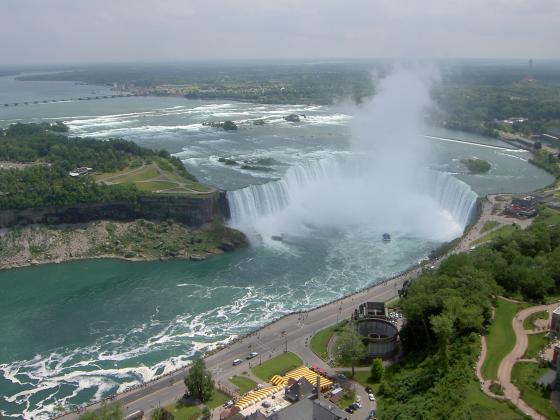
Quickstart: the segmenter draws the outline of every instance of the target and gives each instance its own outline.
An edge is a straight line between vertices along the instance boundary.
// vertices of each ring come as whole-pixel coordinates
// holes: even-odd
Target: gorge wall
[[[229,207],[225,193],[221,191],[200,197],[162,196],[150,196],[142,197],[135,202],[118,201],[102,203],[88,203],[68,206],[45,207],[22,209],[6,209],[0,210],[0,228],[3,228],[33,224],[69,224],[82,223],[99,220],[129,221],[142,218],[149,220],[173,220],[191,227],[197,227],[210,222],[216,217],[225,219],[229,218]]]

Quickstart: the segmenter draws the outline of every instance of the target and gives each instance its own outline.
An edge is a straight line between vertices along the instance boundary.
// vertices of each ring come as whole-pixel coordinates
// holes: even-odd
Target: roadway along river
[[[323,171],[336,163],[344,180],[352,180],[344,166],[352,162],[351,141],[352,108],[290,106],[194,101],[172,98],[133,97],[70,103],[41,104],[0,109],[0,127],[16,121],[51,121],[58,118],[70,125],[72,134],[127,138],[149,147],[165,148],[178,155],[197,178],[230,191],[275,180],[297,187],[286,197],[272,197],[269,203],[281,204],[296,214],[299,224],[277,228],[287,233],[283,242],[272,241],[265,235],[277,215],[261,202],[252,207],[258,217],[250,248],[197,263],[181,261],[134,263],[118,261],[86,261],[1,272],[0,319],[3,329],[0,338],[0,409],[5,416],[44,418],[59,405],[81,404],[105,396],[185,365],[198,353],[254,329],[290,311],[314,307],[383,279],[421,260],[443,241],[459,234],[466,208],[454,205],[452,197],[467,204],[473,195],[499,191],[528,191],[548,184],[552,177],[527,163],[528,154],[435,140],[422,140],[430,147],[426,167],[434,172],[442,193],[432,200],[413,200],[407,193],[394,198],[406,220],[388,217],[363,224],[343,223],[332,227],[310,224],[305,210],[305,197],[344,198],[351,181],[335,186],[328,177],[337,171]],[[40,100],[55,90],[63,97],[82,96],[85,88],[105,95],[103,88],[61,84],[17,82],[9,78],[0,78],[0,91],[12,92],[8,102]],[[489,175],[468,175],[459,159],[473,155],[487,160],[493,165]],[[252,172],[218,162],[220,157],[268,163],[272,172]],[[429,135],[501,145],[496,141],[471,135],[430,129]],[[226,132],[202,126],[202,121],[240,120],[240,128],[235,132]],[[393,202],[367,185],[354,197],[380,204]],[[236,195],[256,198],[268,190],[285,191],[278,183]],[[281,117],[295,111],[306,116],[299,125],[288,123]],[[352,201],[339,200],[346,219],[355,215]],[[385,244],[379,239],[384,231],[390,231],[394,240]],[[254,126],[251,120],[263,118],[265,126]],[[310,182],[298,182],[297,174],[305,174]],[[381,179],[374,184],[386,184],[391,180]]]

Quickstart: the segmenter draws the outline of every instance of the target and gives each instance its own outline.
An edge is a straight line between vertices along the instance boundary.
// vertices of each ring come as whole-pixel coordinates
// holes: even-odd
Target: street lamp
[[[287,353],[288,349],[287,351],[287,333],[284,329],[282,332],[282,336],[284,337],[285,341],[285,348],[284,352]]]

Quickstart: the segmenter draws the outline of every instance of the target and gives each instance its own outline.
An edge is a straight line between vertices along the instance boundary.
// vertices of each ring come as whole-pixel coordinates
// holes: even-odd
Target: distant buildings
[[[550,331],[552,335],[556,337],[560,337],[560,307],[559,307],[552,312],[551,323],[551,327]]]
[[[85,175],[92,171],[92,168],[86,167],[79,167],[69,172],[68,175],[72,177],[77,177]]]

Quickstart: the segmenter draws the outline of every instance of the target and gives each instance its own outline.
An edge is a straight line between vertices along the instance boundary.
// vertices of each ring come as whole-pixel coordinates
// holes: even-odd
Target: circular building
[[[398,328],[392,323],[380,318],[362,318],[362,319],[357,320],[358,333],[364,338],[367,343],[368,353],[368,357],[376,357],[387,358],[393,355],[396,349],[397,344]]]

